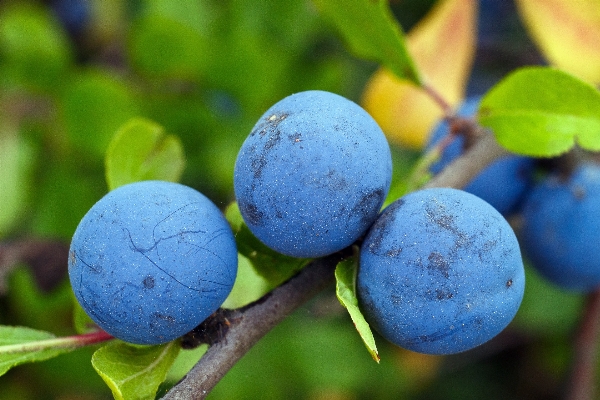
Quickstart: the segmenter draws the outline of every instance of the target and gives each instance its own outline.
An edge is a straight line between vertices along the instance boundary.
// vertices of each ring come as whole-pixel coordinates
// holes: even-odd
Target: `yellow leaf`
[[[600,84],[600,0],[516,0],[519,12],[532,37],[549,62],[555,66],[591,83]]]
[[[443,0],[438,2],[425,18],[411,30],[407,36],[408,49],[424,79],[425,84],[433,89],[451,106],[457,105],[463,98],[475,51],[477,0]],[[408,81],[399,79],[388,70],[381,68],[370,79],[363,94],[362,104],[378,123],[391,141],[401,146],[413,149],[423,149],[430,131],[443,114],[443,109],[420,87],[415,86]]]
[[[417,150],[422,149],[425,143],[427,135],[434,123],[442,117],[443,113],[441,108],[421,89],[404,80],[399,80],[395,75],[385,68],[380,68],[370,79],[365,89],[362,102],[364,107],[377,122],[391,142],[404,147]]]

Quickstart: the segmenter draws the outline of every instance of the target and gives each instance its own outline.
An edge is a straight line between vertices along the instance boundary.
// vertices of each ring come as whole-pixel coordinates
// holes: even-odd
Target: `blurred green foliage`
[[[173,0],[81,0],[89,10],[77,37],[68,35],[50,1],[9,0],[0,5],[0,239],[40,236],[68,241],[81,217],[108,190],[104,175],[104,154],[116,130],[134,116],[156,122],[182,141],[187,163],[181,182],[201,191],[223,209],[233,199],[232,180],[234,161],[241,143],[265,109],[290,93],[312,89],[332,91],[357,101],[365,82],[376,65],[351,57],[326,21],[322,20],[310,0]],[[487,348],[451,357],[422,356],[395,348],[376,336],[382,364],[373,362],[331,289],[284,321],[242,359],[209,396],[213,399],[476,399],[556,398],[570,355],[567,344],[582,306],[582,297],[562,293],[528,271],[527,294],[520,313],[512,326]],[[0,379],[0,399],[109,399],[113,396],[89,363],[93,349],[83,349],[46,362],[15,368]],[[72,294],[66,279],[48,293],[42,291],[28,268],[11,271],[7,292],[0,292],[0,323],[48,330],[58,334],[72,334]],[[394,10],[406,31],[426,12],[432,1],[394,1]],[[395,180],[406,175],[417,155],[394,148]],[[186,365],[197,355],[183,351]]]

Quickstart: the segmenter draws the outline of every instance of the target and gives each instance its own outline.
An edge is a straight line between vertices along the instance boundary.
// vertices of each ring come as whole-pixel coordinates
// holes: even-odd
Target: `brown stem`
[[[508,152],[498,145],[493,135],[482,135],[475,145],[468,149],[466,153],[452,162],[452,163],[427,183],[423,188],[438,187],[445,187],[462,188],[474,178],[482,169],[495,160],[503,156],[508,155]]]
[[[584,313],[574,341],[574,355],[570,381],[566,398],[568,400],[592,400],[596,398],[595,375],[597,345],[600,335],[600,288],[588,296]]]
[[[444,113],[444,117],[449,117],[453,114],[453,110],[452,106],[448,103],[438,91],[430,85],[424,84],[422,87],[425,92],[440,106]]]
[[[203,399],[229,370],[255,343],[293,311],[328,285],[333,282],[335,268],[339,261],[352,254],[349,252],[340,252],[328,257],[315,260],[309,264],[293,278],[277,288],[257,302],[241,311],[234,312],[229,316],[230,326],[224,338],[209,348],[203,356],[182,381],[169,391],[163,398],[164,400],[185,399]]]

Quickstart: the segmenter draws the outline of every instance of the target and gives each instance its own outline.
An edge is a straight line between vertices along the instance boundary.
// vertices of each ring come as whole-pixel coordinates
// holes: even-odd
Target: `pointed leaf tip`
[[[374,338],[370,327],[359,308],[358,303],[358,299],[355,292],[355,284],[354,284],[356,269],[356,264],[354,260],[345,260],[338,264],[335,271],[336,285],[336,294],[341,304],[346,308],[350,315],[355,327],[372,358],[379,364],[380,359]]]

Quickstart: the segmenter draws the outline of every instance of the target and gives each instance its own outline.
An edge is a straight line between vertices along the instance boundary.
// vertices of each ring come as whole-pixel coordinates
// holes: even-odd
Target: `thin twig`
[[[494,136],[490,134],[485,134],[463,155],[455,160],[446,168],[429,181],[423,188],[440,187],[445,187],[462,188],[468,183],[485,167],[495,160],[510,154],[498,144]]]
[[[595,372],[597,360],[597,345],[600,335],[600,289],[592,293],[588,296],[586,306],[574,342],[574,352],[571,375],[566,400],[590,400],[597,399],[595,395],[596,391]]]
[[[333,282],[335,268],[339,261],[352,254],[348,251],[343,251],[334,255],[313,261],[291,279],[271,292],[262,299],[241,311],[233,311],[229,317],[231,325],[227,331],[225,338],[209,348],[203,356],[182,381],[169,391],[163,398],[164,400],[203,399],[230,369],[255,343],[293,311],[328,285]]]
[[[436,89],[431,86],[425,83],[422,87],[426,94],[430,96],[430,97],[435,103],[439,105],[443,112],[445,117],[450,117],[453,113],[453,108]]]

